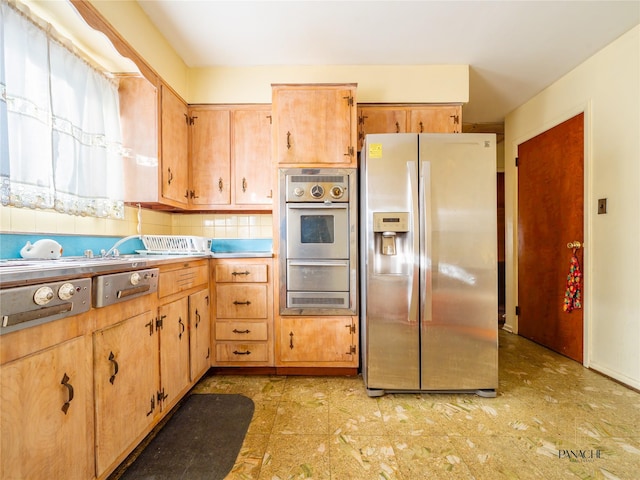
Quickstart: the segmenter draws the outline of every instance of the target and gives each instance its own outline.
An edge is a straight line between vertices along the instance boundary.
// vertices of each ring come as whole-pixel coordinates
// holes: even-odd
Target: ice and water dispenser
[[[411,244],[409,232],[409,212],[373,212],[373,219],[374,245],[374,273],[381,274],[407,274],[409,271],[408,258],[411,252]]]

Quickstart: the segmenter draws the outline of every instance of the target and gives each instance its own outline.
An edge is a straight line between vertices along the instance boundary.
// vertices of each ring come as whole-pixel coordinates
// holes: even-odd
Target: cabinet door
[[[122,157],[123,164],[124,200],[128,202],[145,202],[149,203],[158,202],[159,194],[158,141],[159,136],[158,121],[158,92],[155,86],[144,77],[136,77],[124,76],[119,78],[120,115],[123,146],[127,154]]]
[[[290,88],[274,89],[273,104],[275,126],[273,139],[278,163],[291,164],[350,164],[355,162],[355,143],[356,137],[354,89],[309,86]]]
[[[235,205],[272,205],[272,179],[273,169],[271,165],[271,107],[266,107],[261,109],[247,110],[234,110],[233,115],[233,150]]]
[[[361,150],[364,138],[367,134],[390,133],[405,133],[407,126],[407,110],[402,108],[386,107],[360,107],[358,115],[359,123],[358,150]]]
[[[189,326],[190,324],[189,337],[191,354],[190,363],[191,374],[190,379],[192,383],[194,381],[207,371],[210,365],[211,349],[211,333],[209,293],[208,289],[196,293],[189,296]]]
[[[188,386],[190,381],[189,350],[189,334],[187,326],[189,320],[188,313],[188,296],[181,299],[160,307],[159,313],[162,324],[160,331],[160,358],[161,388],[163,400],[162,409],[170,408]]]
[[[162,85],[161,90],[161,147],[162,169],[162,198],[182,207],[188,206],[188,189],[189,185],[188,172],[188,110],[186,104],[166,86]]]
[[[410,110],[410,124],[409,131],[412,133],[457,133],[461,132],[462,119],[461,118],[461,107],[454,105],[449,106],[443,105],[431,105]]]
[[[350,367],[358,365],[355,324],[352,317],[279,317],[279,359],[282,366],[288,365],[328,367],[346,366]]]
[[[5,365],[0,367],[0,406],[1,444],[0,479],[51,479],[94,478],[91,458],[93,451],[91,430],[92,420],[88,394],[90,381],[85,366],[85,360],[89,354],[81,337]]]
[[[158,358],[158,337],[155,331],[155,318],[152,312],[146,312],[94,333],[93,337],[94,359],[94,380],[96,431],[96,467],[98,475],[105,471],[140,435],[152,422],[158,409],[156,396],[159,387]]]
[[[190,160],[191,174],[190,200],[191,206],[212,205],[227,205],[231,203],[230,130],[230,114],[229,110],[192,109],[190,113],[194,123],[191,128],[191,156]]]

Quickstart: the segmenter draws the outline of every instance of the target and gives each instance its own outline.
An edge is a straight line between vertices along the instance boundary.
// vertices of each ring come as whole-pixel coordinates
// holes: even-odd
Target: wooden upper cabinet
[[[273,169],[271,165],[271,109],[269,105],[252,108],[234,110],[233,118],[232,162],[234,170],[234,204],[239,205],[257,205],[272,206],[272,193]]]
[[[124,153],[123,158],[125,201],[130,202],[151,203],[158,202],[159,198],[158,149],[159,145],[158,112],[158,90],[154,84],[142,76],[118,76],[122,137]]]
[[[307,165],[326,164],[330,165],[355,166],[357,162],[355,150],[357,141],[356,92],[356,84],[305,84],[301,85],[272,85],[273,133],[273,145],[274,159],[276,164]]]
[[[193,108],[189,111],[191,120],[190,171],[191,180],[189,191],[189,199],[191,207],[213,205],[230,205],[231,199],[230,134],[230,111],[226,109],[218,110]]]
[[[361,150],[365,135],[367,134],[390,133],[405,133],[407,130],[407,110],[396,107],[372,106],[364,106],[358,108],[358,121],[359,125],[358,140],[358,150]]]
[[[434,105],[430,106],[424,106],[412,108],[410,112],[409,125],[408,131],[412,133],[457,133],[461,132],[462,122],[461,106],[457,105]]]
[[[366,134],[387,133],[458,133],[462,131],[462,105],[415,104],[409,105],[405,104],[399,105],[358,105],[358,150],[361,150]]]
[[[164,201],[169,204],[178,207],[187,207],[189,202],[188,145],[189,132],[188,128],[189,120],[187,105],[165,85],[161,85],[161,169],[162,187],[161,194]]]

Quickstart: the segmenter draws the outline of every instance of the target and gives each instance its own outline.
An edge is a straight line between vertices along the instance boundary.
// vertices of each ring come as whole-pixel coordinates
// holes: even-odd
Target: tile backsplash
[[[272,217],[271,213],[257,214],[219,214],[215,213],[205,214],[189,214],[171,213],[142,209],[142,234],[169,235],[196,235],[211,238],[272,238]],[[125,207],[125,220],[103,219],[68,215],[49,210],[35,210],[0,205],[0,233],[32,233],[122,236],[137,234],[137,207]]]

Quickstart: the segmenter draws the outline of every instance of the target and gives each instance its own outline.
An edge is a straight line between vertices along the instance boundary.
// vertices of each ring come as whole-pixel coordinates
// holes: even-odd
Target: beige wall
[[[513,313],[517,301],[517,171],[513,162],[519,144],[581,112],[585,112],[585,236],[584,266],[585,364],[636,388],[640,387],[640,259],[640,27],[637,26],[507,116],[505,124],[505,153],[507,239],[507,328],[517,332],[517,319]],[[608,214],[597,215],[598,198],[608,198]]]
[[[189,88],[188,99],[189,103],[271,103],[271,83],[357,83],[357,101],[361,103],[467,103],[469,94],[469,69],[467,65],[378,66],[372,65],[343,66],[330,66],[271,67],[217,68],[189,69]]]

